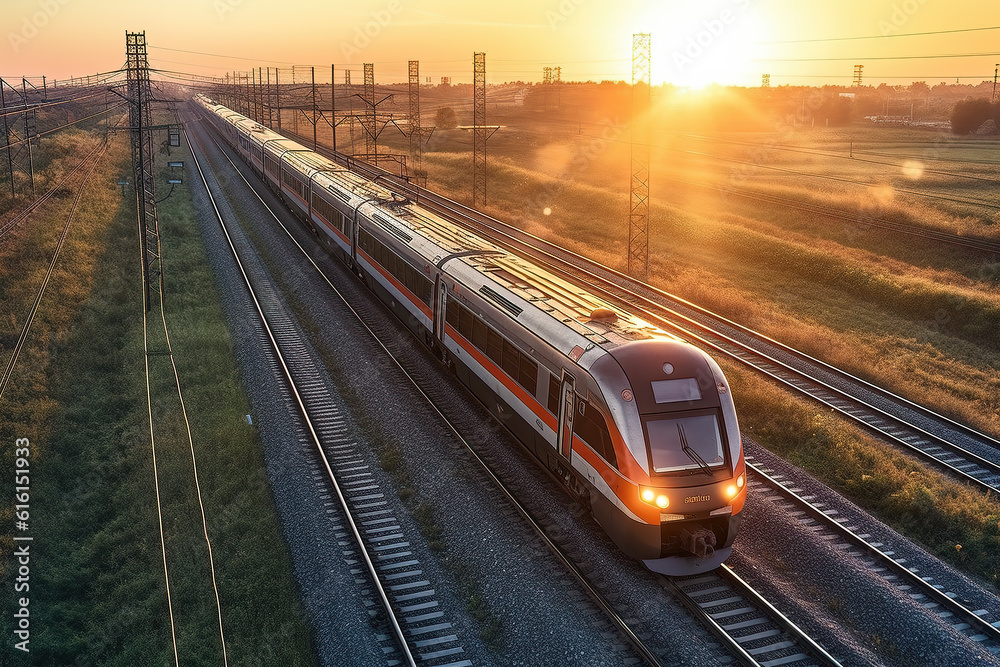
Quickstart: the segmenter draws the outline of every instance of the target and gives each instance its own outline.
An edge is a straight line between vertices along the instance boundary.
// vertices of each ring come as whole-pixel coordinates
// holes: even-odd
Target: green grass
[[[142,369],[141,306],[134,206],[122,205],[116,176],[129,171],[127,146],[119,144],[112,159],[96,174],[40,318],[35,343],[20,366],[14,393],[0,404],[2,438],[31,437],[34,444],[32,532],[36,537],[32,589],[32,664],[162,664],[173,662],[156,512]],[[231,665],[315,665],[311,633],[297,598],[297,590],[264,471],[260,441],[243,416],[250,412],[236,369],[232,347],[186,191],[181,189],[159,207],[168,290],[167,315],[193,433]],[[161,495],[180,657],[182,664],[219,664],[221,652],[200,516],[192,494],[190,451],[176,414],[176,395],[165,357],[152,357]],[[24,293],[23,280],[5,273],[0,291]],[[3,529],[9,531],[9,494],[4,492]],[[11,542],[9,532],[3,536],[5,555]],[[24,235],[28,248],[37,232]],[[9,637],[8,616],[0,624]],[[8,568],[2,585],[10,586]]]

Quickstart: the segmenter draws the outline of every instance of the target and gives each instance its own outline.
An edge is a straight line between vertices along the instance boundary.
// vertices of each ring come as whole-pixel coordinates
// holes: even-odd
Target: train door
[[[567,372],[563,371],[560,393],[560,397],[558,423],[559,427],[557,438],[557,449],[561,457],[567,461],[571,460],[574,411],[576,397],[575,390],[575,378]]]
[[[436,340],[440,342],[441,350],[445,349],[444,342],[446,313],[447,311],[447,284],[442,278],[441,273],[435,277],[434,298],[434,336]]]

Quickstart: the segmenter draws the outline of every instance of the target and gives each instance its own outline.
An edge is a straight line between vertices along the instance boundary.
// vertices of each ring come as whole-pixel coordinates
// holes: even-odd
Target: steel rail
[[[755,465],[748,462],[747,466],[771,488],[846,541],[865,552],[879,563],[885,566],[911,586],[917,587],[925,594],[936,602],[954,613],[960,614],[965,622],[975,626],[978,631],[1000,644],[1000,626],[991,624],[948,594],[948,592],[933,585],[852,530],[844,525]]]
[[[296,380],[289,367],[276,337],[269,324],[263,308],[257,296],[251,279],[239,257],[238,252],[206,179],[199,159],[193,145],[191,145],[191,152],[202,183],[211,202],[215,215],[226,238],[260,320],[262,328],[266,334],[284,375],[304,423],[338,500],[354,539],[358,545],[361,556],[405,660],[408,665],[415,667],[416,663],[405,636],[378,575],[373,562],[327,456],[323,448],[302,396],[299,391]]]

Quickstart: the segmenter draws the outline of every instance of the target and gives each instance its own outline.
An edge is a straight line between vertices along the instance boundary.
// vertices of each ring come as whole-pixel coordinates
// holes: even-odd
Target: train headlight
[[[727,487],[726,492],[727,497],[731,500],[744,488],[745,484],[745,474],[741,474],[737,479],[735,484]]]
[[[669,499],[667,495],[657,492],[657,490],[647,487],[640,487],[640,497],[642,501],[648,504],[654,505],[662,509],[669,507]]]

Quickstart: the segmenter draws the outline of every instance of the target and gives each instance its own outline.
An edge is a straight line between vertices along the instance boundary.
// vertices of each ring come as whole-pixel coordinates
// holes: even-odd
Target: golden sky
[[[146,30],[151,67],[207,75],[262,66],[316,65],[319,79],[329,80],[330,64],[360,72],[363,62],[374,62],[378,82],[406,81],[406,60],[419,59],[422,77],[451,76],[456,83],[471,80],[473,52],[486,51],[489,82],[541,80],[543,66],[561,66],[563,80],[631,79],[632,33],[651,33],[653,81],[696,86],[717,83],[757,86],[763,73],[771,74],[771,85],[850,84],[855,64],[864,64],[864,83],[906,84],[913,80],[977,83],[992,78],[1000,56],[1000,30],[967,30],[1000,26],[997,0],[613,0],[505,0],[480,4],[472,0],[120,0],[3,0],[0,13],[5,32],[0,58],[0,77],[41,76],[57,79],[118,69],[125,61],[124,32]],[[939,34],[899,36],[923,31]]]

